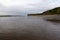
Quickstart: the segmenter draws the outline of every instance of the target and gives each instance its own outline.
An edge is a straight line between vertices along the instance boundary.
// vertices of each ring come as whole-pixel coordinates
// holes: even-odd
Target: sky
[[[9,15],[13,14],[11,15],[24,15],[32,13],[39,13],[43,12],[47,10],[49,10],[56,7],[60,7],[60,0],[0,0],[0,15],[7,15],[5,14]]]

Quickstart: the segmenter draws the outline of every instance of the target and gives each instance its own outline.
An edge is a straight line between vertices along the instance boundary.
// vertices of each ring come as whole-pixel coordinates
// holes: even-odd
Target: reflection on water
[[[60,24],[60,23],[57,23],[46,21],[43,19],[41,18],[43,17],[35,16],[37,17],[33,16],[35,17],[32,16],[30,17],[0,17],[0,39],[3,40],[60,40],[60,26],[59,28]]]

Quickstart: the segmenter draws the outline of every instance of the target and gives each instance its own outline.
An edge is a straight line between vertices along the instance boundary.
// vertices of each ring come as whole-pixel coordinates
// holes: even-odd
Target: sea
[[[54,22],[48,21],[41,16],[23,16],[19,17],[0,17],[0,40],[60,40],[60,22]]]

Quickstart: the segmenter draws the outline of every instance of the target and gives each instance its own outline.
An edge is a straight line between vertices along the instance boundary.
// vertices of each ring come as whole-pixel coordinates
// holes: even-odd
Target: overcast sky
[[[18,14],[16,15],[20,14],[18,15],[24,15],[28,13],[38,13],[51,9],[56,7],[60,7],[60,0],[0,0],[0,15],[5,14],[3,15],[8,14]]]

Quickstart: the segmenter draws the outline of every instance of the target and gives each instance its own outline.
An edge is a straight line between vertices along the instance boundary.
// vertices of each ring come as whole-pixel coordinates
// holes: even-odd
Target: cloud
[[[3,15],[4,13],[9,14],[19,14],[22,15],[20,14],[32,13],[36,13],[45,11],[53,8],[56,7],[60,6],[60,0],[0,0],[0,12],[2,12]],[[0,14],[1,14],[1,13],[0,13]]]

